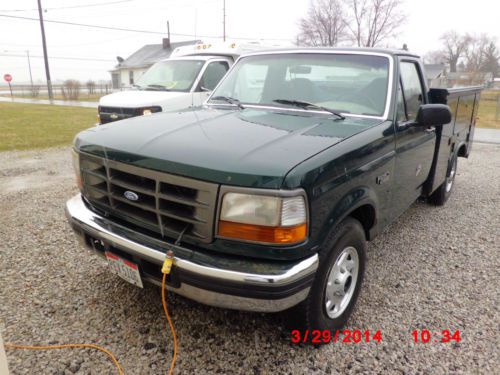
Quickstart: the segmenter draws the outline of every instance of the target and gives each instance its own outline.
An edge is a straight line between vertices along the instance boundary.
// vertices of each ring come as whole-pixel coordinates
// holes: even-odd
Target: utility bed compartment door
[[[458,152],[457,148],[462,144],[466,144],[469,151],[472,142],[475,120],[481,89],[476,87],[464,89],[430,89],[429,96],[431,103],[442,104],[448,104],[452,113],[452,121],[449,123],[437,128],[436,136],[437,134],[436,142],[435,157],[429,179],[425,191],[428,196],[434,191],[445,181],[447,175],[452,152]]]

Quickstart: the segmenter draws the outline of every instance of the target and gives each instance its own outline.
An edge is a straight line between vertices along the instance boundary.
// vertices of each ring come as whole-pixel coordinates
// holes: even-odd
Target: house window
[[[134,71],[129,71],[129,84],[132,85],[134,84]]]

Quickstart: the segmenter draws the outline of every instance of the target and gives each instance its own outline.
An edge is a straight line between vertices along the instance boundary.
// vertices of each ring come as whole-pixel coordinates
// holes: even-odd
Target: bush
[[[78,100],[80,92],[80,89],[81,85],[79,81],[70,79],[65,81],[64,81],[63,85],[61,89],[63,98],[66,100]]]
[[[31,85],[30,93],[31,91],[31,96],[35,98],[39,96],[40,88],[41,87],[37,85],[33,85],[32,87]]]

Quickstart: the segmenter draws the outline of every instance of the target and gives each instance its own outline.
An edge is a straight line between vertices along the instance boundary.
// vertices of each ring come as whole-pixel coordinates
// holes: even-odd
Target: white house
[[[171,43],[169,38],[164,38],[161,44],[153,44],[145,45],[126,59],[124,59],[117,57],[119,63],[110,71],[111,75],[113,89],[119,89],[123,87],[128,87],[134,84],[143,73],[156,62],[168,58],[172,52],[174,50],[178,47],[189,45],[193,45],[202,42],[199,40],[193,40],[181,42]]]

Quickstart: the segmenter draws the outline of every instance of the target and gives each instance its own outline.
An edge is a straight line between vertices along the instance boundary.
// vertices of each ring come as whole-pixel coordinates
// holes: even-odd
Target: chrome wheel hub
[[[352,246],[344,249],[337,258],[331,269],[330,269],[325,290],[324,300],[326,312],[329,318],[333,319],[338,317],[344,312],[352,298],[355,290],[358,279],[359,267],[359,258],[357,250]]]
[[[456,172],[456,161],[455,161],[452,166],[452,168],[450,171],[449,175],[446,180],[446,191],[447,193],[451,191],[453,185]]]

